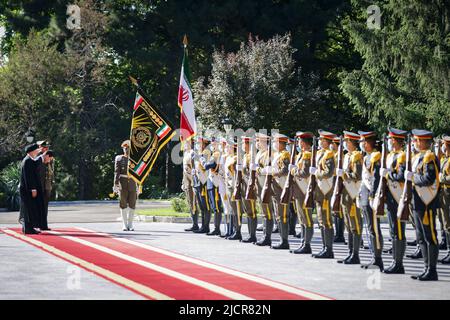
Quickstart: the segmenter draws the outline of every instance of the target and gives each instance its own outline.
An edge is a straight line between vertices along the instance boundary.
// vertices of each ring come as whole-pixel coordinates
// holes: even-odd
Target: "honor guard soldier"
[[[335,233],[333,242],[337,243],[345,243],[345,235],[344,237],[345,226],[344,215],[342,209],[339,212],[335,213],[334,218]],[[337,166],[338,158],[338,153],[340,142],[340,137],[335,137],[331,145],[331,150],[333,150],[334,154],[335,163]]]
[[[413,183],[413,196],[411,205],[416,225],[416,232],[423,256],[425,268],[422,274],[411,277],[417,279],[423,281],[433,281],[438,280],[438,276],[436,268],[439,252],[435,223],[436,221],[436,211],[438,202],[439,172],[437,160],[435,155],[430,149],[433,139],[433,133],[429,131],[416,129],[412,130],[414,147],[418,153],[414,157],[412,161],[412,172],[405,170],[405,178]]]
[[[221,237],[228,238],[233,234],[232,215],[232,211],[229,200],[227,195],[226,178],[226,171],[225,164],[228,157],[228,153],[227,140],[226,138],[220,138],[220,150],[221,154],[218,173],[219,181],[219,188],[218,186],[219,195],[221,199],[222,207],[224,215],[225,229],[225,234],[221,235]]]
[[[330,148],[332,142],[336,135],[332,133],[323,130],[319,130],[319,143],[320,149],[317,153],[316,163],[314,167],[310,167],[310,174],[316,176],[317,180],[317,187],[314,193],[314,198],[316,210],[322,237],[323,249],[317,254],[313,254],[314,258],[330,259],[334,258],[333,248],[334,232],[330,201],[332,196],[334,175],[335,173],[335,164],[334,153]]]
[[[210,232],[209,226],[210,218],[209,204],[207,190],[207,185],[208,175],[203,165],[204,163],[208,161],[211,155],[210,151],[207,147],[211,140],[203,137],[197,137],[198,147],[198,152],[194,154],[194,165],[195,167],[192,172],[193,178],[193,183],[194,191],[198,206],[200,210],[202,217],[201,216],[202,225],[200,229],[193,232],[198,233],[205,234]]]
[[[133,224],[134,214],[138,193],[138,185],[128,174],[128,169],[130,148],[131,144],[130,140],[126,140],[121,145],[124,154],[116,156],[115,161],[115,175],[113,191],[119,195],[120,200],[119,204],[123,223],[123,231],[134,231]]]
[[[368,269],[374,266],[383,271],[384,267],[382,259],[383,239],[380,224],[380,220],[373,211],[372,207],[374,199],[380,179],[381,157],[381,153],[375,149],[377,141],[376,133],[372,131],[368,132],[359,131],[358,133],[361,137],[360,144],[361,150],[366,153],[363,163],[362,180],[359,202],[369,230],[370,243],[372,252],[372,259],[369,263],[362,266],[362,268]]]
[[[196,207],[196,203],[193,186],[193,178],[192,174],[193,164],[194,150],[192,150],[193,141],[189,140],[184,142],[183,163],[183,172],[182,189],[185,193],[189,208],[193,224],[191,228],[185,229],[185,231],[195,231],[199,229],[198,222],[198,212]]]
[[[268,146],[270,142],[270,136],[260,133],[256,133],[256,147],[258,151],[255,160],[257,168],[256,167],[257,179],[256,188],[258,197],[258,201],[260,204],[261,210],[264,216],[263,229],[264,237],[255,243],[259,246],[271,246],[271,237],[274,225],[273,206],[272,202],[267,203],[263,203],[261,196],[267,174],[266,169],[270,164],[270,159],[269,155]]]
[[[255,200],[245,200],[245,192],[247,189],[250,178],[251,170],[251,163],[252,157],[250,145],[252,141],[252,137],[242,136],[242,146],[244,154],[242,166],[243,166],[242,171],[243,177],[242,182],[243,198],[243,205],[244,211],[247,216],[247,220],[249,236],[248,238],[242,240],[243,243],[255,243],[257,240],[256,236],[257,220],[257,216],[256,205]]]
[[[344,131],[344,148],[347,152],[344,157],[343,165],[342,169],[336,169],[336,176],[342,177],[344,187],[342,191],[341,201],[341,205],[344,216],[345,223],[349,232],[348,235],[348,242],[349,254],[345,259],[337,261],[338,263],[351,264],[359,264],[360,262],[359,252],[361,244],[362,230],[363,226],[361,212],[357,205],[357,200],[361,186],[361,182],[363,163],[363,158],[362,154],[358,149],[360,137],[359,135],[348,131]]]
[[[221,201],[218,190],[219,190],[219,169],[221,154],[219,150],[219,142],[214,136],[211,140],[210,149],[212,154],[208,162],[203,156],[202,159],[202,165],[205,170],[209,171],[207,182],[207,190],[208,200],[210,215],[214,213],[214,230],[206,234],[209,236],[217,235],[221,236],[220,227],[222,216],[222,206]]]
[[[296,249],[290,252],[297,254],[312,254],[311,246],[311,242],[314,232],[314,223],[312,215],[312,210],[304,207],[304,202],[309,182],[309,168],[311,165],[311,159],[312,155],[311,150],[313,142],[313,133],[309,132],[297,132],[296,136],[298,143],[301,152],[297,153],[296,161],[294,166],[289,166],[289,169],[294,178],[294,183],[292,187],[294,201],[302,231],[302,238],[301,245]]]
[[[446,256],[439,261],[443,264],[450,264],[450,136],[445,136],[442,138],[443,142],[441,153],[442,151],[442,156],[440,159],[441,170],[440,171],[440,209],[439,209],[444,230],[446,234],[447,247],[449,251]]]
[[[233,196],[234,188],[236,183],[237,159],[236,152],[238,144],[231,140],[227,144],[227,156],[225,162],[225,174],[226,196],[231,213],[231,221],[233,226],[234,232],[228,237],[225,239],[234,240],[242,240],[241,231],[241,222],[242,224],[241,210],[240,206],[241,206],[240,200],[236,201]]]
[[[397,216],[397,211],[403,189],[404,181],[404,173],[406,169],[406,154],[404,150],[405,142],[407,135],[407,131],[405,131],[393,128],[389,128],[388,141],[388,145],[389,153],[386,159],[386,165],[387,169],[380,169],[380,175],[387,178],[387,183],[386,204],[392,242],[393,264],[383,271],[387,274],[404,274],[403,258],[406,250],[406,237],[405,233],[406,223],[401,221]]]
[[[281,243],[272,247],[272,249],[289,249],[288,234],[289,236],[289,204],[281,204],[281,195],[286,182],[286,180],[290,163],[290,153],[287,151],[286,146],[289,141],[288,137],[282,134],[274,134],[273,139],[273,147],[274,151],[273,160],[271,167],[274,180],[272,184],[273,196],[273,204],[278,221],[281,239]]]

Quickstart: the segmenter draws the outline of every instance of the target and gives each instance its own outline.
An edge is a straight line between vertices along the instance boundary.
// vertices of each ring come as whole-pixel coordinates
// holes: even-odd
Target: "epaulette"
[[[436,157],[434,153],[431,151],[427,151],[424,156],[423,163],[426,164],[427,164],[433,161],[436,161]]]
[[[326,160],[333,158],[334,158],[334,152],[331,150],[327,150],[325,153],[325,154],[323,159]]]
[[[371,154],[371,158],[370,160],[372,164],[376,163],[377,162],[381,159],[381,153],[378,151],[376,151]]]
[[[312,157],[312,153],[310,151],[306,151],[302,153],[302,159],[305,160],[310,160]]]
[[[398,165],[406,163],[406,153],[402,151],[402,153],[401,151],[397,159],[397,163]]]
[[[351,163],[353,163],[360,162],[362,159],[362,153],[358,151],[352,153],[350,159]]]

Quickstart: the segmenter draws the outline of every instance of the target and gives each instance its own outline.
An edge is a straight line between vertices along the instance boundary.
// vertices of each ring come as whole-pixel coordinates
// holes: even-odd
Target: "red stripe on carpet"
[[[227,289],[250,297],[259,300],[290,300],[307,299],[307,298],[248,280],[206,267],[205,267],[170,256],[126,243],[120,241],[110,237],[100,236],[94,236],[88,232],[80,230],[74,233],[70,232],[70,236],[75,236],[82,239],[151,263],[164,267],[192,277]]]
[[[186,300],[228,300],[229,298],[211,291],[152,270],[125,260],[73,241],[65,239],[57,235],[46,234],[42,235],[26,235],[29,237],[58,249],[90,263],[108,270],[126,278],[148,287],[175,299]],[[81,232],[67,229],[56,229],[53,231],[64,233],[69,236],[74,236],[75,233]],[[89,237],[93,238],[98,236],[84,234],[84,240],[90,240]],[[9,229],[21,234],[21,230],[17,228]],[[128,289],[135,291],[128,287],[124,286]],[[106,278],[110,281],[112,279]]]

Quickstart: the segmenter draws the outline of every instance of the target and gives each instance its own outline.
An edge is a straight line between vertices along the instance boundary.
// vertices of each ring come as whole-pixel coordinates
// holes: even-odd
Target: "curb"
[[[49,205],[54,206],[62,206],[72,205],[93,204],[117,204],[120,202],[117,200],[88,200],[86,201],[51,201],[50,200]],[[155,204],[168,205],[168,206],[172,203],[168,200],[139,200],[138,199],[137,204]]]

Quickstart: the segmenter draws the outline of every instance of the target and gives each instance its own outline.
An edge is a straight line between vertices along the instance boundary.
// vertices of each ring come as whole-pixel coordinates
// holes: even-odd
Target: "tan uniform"
[[[277,218],[279,224],[280,234],[282,240],[287,242],[288,238],[289,228],[289,204],[281,204],[281,196],[286,180],[288,174],[288,170],[290,158],[290,154],[287,150],[283,150],[279,152],[275,152],[272,165],[273,171],[273,181],[272,185],[273,193],[273,206],[275,210],[275,214]]]
[[[243,203],[243,210],[247,216],[248,227],[249,235],[254,238],[256,235],[257,221],[256,200],[245,200],[243,195],[242,205]],[[248,182],[250,178],[250,174],[251,154],[246,152],[243,159],[243,172],[242,188],[244,196],[246,191],[248,186]]]
[[[128,157],[124,155],[118,155],[115,160],[115,165],[114,186],[119,188],[120,208],[123,224],[123,230],[133,230],[133,226],[134,212],[136,205],[138,189],[137,183],[133,179],[128,176]],[[127,212],[127,207],[129,207]]]
[[[182,189],[185,193],[193,223],[194,226],[198,227],[198,213],[197,211],[195,197],[193,189],[192,165],[192,161],[193,149],[188,151],[184,152],[183,159],[183,172]]]
[[[344,157],[343,166],[344,173],[343,178],[344,184],[344,188],[342,192],[341,201],[342,209],[346,226],[349,231],[349,238],[348,243],[350,255],[359,256],[359,251],[361,243],[361,238],[363,225],[361,211],[356,204],[360,188],[362,175],[363,157],[361,152],[356,150],[351,153],[347,153]]]
[[[439,214],[441,217],[443,227],[442,227],[446,234],[447,245],[449,254],[443,259],[449,263],[450,263],[450,156],[444,156],[440,159],[441,167],[439,179],[440,181],[440,190],[439,195],[440,203]]]

